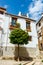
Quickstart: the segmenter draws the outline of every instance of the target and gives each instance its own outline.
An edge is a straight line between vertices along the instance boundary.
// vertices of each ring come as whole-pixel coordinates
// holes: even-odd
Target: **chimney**
[[[19,10],[18,16],[21,16],[21,12]]]
[[[6,9],[2,7],[0,7],[0,14],[2,14],[6,12]]]
[[[28,19],[29,17],[28,12],[26,15]]]

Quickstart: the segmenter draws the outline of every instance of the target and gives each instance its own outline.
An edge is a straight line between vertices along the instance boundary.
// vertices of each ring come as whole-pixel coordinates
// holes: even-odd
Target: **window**
[[[4,12],[0,11],[0,14],[4,14]]]
[[[41,36],[41,33],[39,33],[39,36]]]
[[[39,23],[39,26],[41,26],[41,23]]]
[[[26,22],[26,30],[29,32],[31,32],[30,22]]]
[[[42,44],[41,42],[41,46],[42,48]]]
[[[12,19],[12,23],[11,21],[12,26],[15,26],[16,25],[16,21],[13,17]]]
[[[39,37],[41,37],[41,31],[39,34]]]
[[[32,36],[29,36],[29,41],[32,41]]]
[[[43,50],[43,44],[41,42],[40,47],[41,45],[41,50]]]
[[[30,28],[30,23],[26,23],[26,28]]]

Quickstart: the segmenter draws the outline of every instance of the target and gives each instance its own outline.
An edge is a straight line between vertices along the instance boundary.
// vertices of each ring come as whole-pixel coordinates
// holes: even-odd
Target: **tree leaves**
[[[22,29],[17,28],[15,29],[12,31],[11,31],[10,35],[9,39],[10,37],[10,42],[13,44],[27,44],[28,43],[28,39],[29,37],[28,33],[22,30]]]

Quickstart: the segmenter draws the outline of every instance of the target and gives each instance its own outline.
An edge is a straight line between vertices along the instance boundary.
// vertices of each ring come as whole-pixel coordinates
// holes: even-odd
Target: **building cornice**
[[[17,18],[21,18],[32,21],[36,22],[36,20],[31,19],[23,16],[19,16],[7,13],[6,14],[11,16],[12,17]]]
[[[0,7],[0,9],[2,9],[6,11],[6,8]]]

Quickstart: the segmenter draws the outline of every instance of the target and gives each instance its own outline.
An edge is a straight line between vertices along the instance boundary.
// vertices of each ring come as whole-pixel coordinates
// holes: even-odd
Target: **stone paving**
[[[34,61],[31,62],[24,65],[33,65],[34,63]]]
[[[21,63],[23,65],[27,63],[29,63],[29,61],[20,61],[22,62],[11,60],[0,60],[0,65],[19,65]]]
[[[30,63],[25,64],[27,65],[43,65],[42,59],[36,59]]]
[[[43,65],[42,59],[36,59],[34,65]]]
[[[18,62],[20,61],[8,60],[0,60],[0,65],[19,65],[21,63],[23,65],[43,65],[43,61],[42,63],[40,59],[38,59],[31,62],[27,61],[22,61]]]

